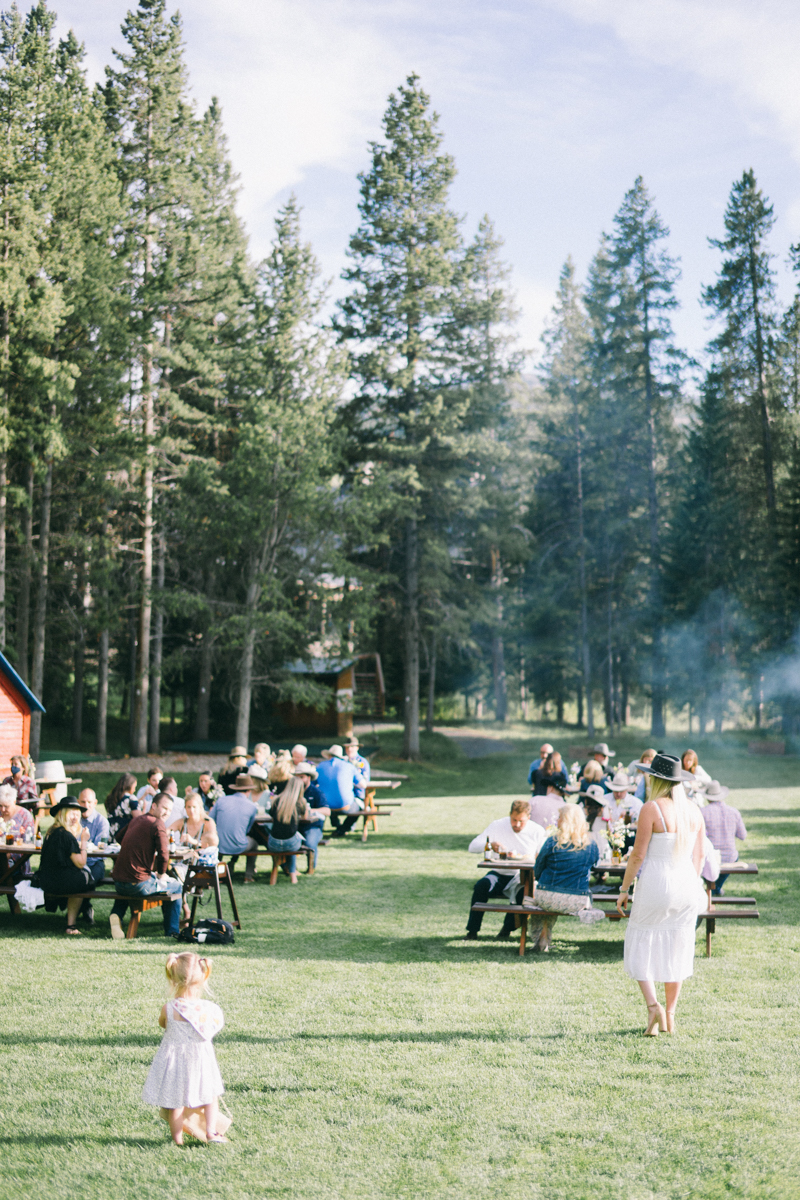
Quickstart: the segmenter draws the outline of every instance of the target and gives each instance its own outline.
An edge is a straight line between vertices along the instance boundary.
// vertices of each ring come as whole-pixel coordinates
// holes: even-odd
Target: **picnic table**
[[[402,806],[402,801],[376,801],[375,797],[378,790],[384,790],[393,791],[401,785],[402,780],[386,779],[372,780],[365,785],[365,792],[364,807],[357,815],[363,820],[361,841],[366,843],[368,834],[368,827],[371,822],[374,831],[378,832],[377,817],[382,816],[391,817],[389,809]],[[256,818],[257,823],[264,823],[267,819],[266,814],[259,814]]]
[[[706,911],[698,914],[698,919],[706,921],[706,957],[711,957],[711,936],[716,930],[716,919],[758,919],[760,915],[753,897],[722,897],[724,908],[715,903],[708,886],[708,907]],[[523,888],[523,899],[535,895],[534,861],[509,858],[494,858],[490,860],[485,859],[478,863],[478,869],[489,870],[500,868],[506,870],[518,870]],[[520,925],[520,956],[525,954],[528,917],[544,911],[524,907],[520,904],[499,904],[485,903],[472,906],[480,911],[513,912]],[[720,873],[731,875],[758,875],[757,864],[738,862],[721,864]],[[597,862],[592,869],[594,873],[622,876],[627,866],[625,862]],[[617,902],[617,895],[592,894],[593,903]],[[608,920],[622,920],[618,911],[605,913]]]
[[[193,923],[198,903],[203,893],[210,888],[214,895],[218,918],[223,919],[222,912],[220,879],[226,884],[236,928],[241,928],[230,872],[226,864],[221,863],[216,867],[200,867],[189,863],[184,884],[184,900],[192,899],[191,919]],[[0,855],[5,855],[6,861],[0,867],[0,895],[7,895],[10,908],[14,913],[14,899],[15,887],[11,878],[33,855],[41,853],[41,848],[32,843],[0,845]],[[124,899],[130,904],[132,915],[126,936],[131,939],[137,935],[140,913],[161,905],[165,893],[155,893],[140,897],[117,896],[116,892],[102,889],[102,884],[107,883],[113,887],[113,878],[101,882],[95,890],[85,892],[85,897],[101,899]],[[183,864],[192,852],[192,848],[184,845],[170,844],[170,863]],[[89,857],[115,860],[119,851],[96,847],[89,851]],[[12,855],[19,856],[19,861],[9,866],[8,858]]]

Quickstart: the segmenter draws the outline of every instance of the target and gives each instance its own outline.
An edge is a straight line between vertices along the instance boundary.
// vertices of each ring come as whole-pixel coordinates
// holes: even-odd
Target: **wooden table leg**
[[[137,935],[140,918],[142,910],[140,907],[135,907],[132,903],[131,908],[131,915],[126,933],[126,940],[134,939]]]
[[[527,915],[521,915],[521,922],[520,945],[519,952],[520,956],[524,956],[526,944],[528,917]]]
[[[710,917],[706,919],[706,957],[710,959],[711,953],[711,937],[715,930],[715,919]]]
[[[272,868],[270,876],[269,885],[274,887],[277,883],[278,873],[279,867],[283,860],[284,855],[280,852],[276,852],[272,854]]]

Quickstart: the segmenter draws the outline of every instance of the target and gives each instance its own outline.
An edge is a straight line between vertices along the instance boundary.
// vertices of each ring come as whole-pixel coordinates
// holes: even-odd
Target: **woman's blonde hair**
[[[560,847],[565,848],[570,847],[576,850],[584,848],[588,843],[590,836],[589,826],[584,813],[582,807],[576,804],[568,804],[560,811],[557,823],[556,843]]]
[[[170,993],[173,998],[179,998],[196,989],[202,992],[208,990],[208,980],[211,973],[212,959],[189,951],[180,953],[172,953],[167,958],[165,970],[170,987]]]
[[[70,823],[74,823],[73,817],[76,817],[78,827],[80,824],[80,810],[72,808],[60,809],[54,816],[52,824],[45,835],[45,840],[58,827],[65,828],[70,832],[74,832],[70,827]]]
[[[603,777],[603,770],[599,762],[593,759],[588,762],[583,770],[583,778],[591,782],[600,782]]]
[[[292,778],[294,770],[292,759],[286,752],[282,752],[278,757],[270,769],[268,776],[268,783],[271,784],[279,782],[285,782]]]
[[[305,789],[303,779],[298,776],[293,776],[286,785],[278,800],[276,811],[277,820],[282,823],[288,823],[294,813],[297,803],[303,796]]]
[[[673,803],[676,826],[676,840],[674,850],[674,857],[681,857],[687,853],[690,848],[698,827],[693,818],[698,811],[695,805],[689,801],[683,788],[679,783],[659,778],[651,775],[648,780],[647,799],[657,801],[664,797],[671,799]]]

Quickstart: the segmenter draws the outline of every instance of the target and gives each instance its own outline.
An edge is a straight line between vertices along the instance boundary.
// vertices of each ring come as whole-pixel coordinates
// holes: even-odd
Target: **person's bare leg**
[[[72,927],[76,926],[78,914],[83,902],[81,897],[72,896],[68,898],[67,909],[67,927]]]
[[[647,1006],[649,1018],[647,1027],[645,1031],[645,1036],[656,1036],[660,1029],[667,1031],[667,1020],[664,1010],[658,1001],[654,984],[652,981],[639,980],[638,982]]]
[[[216,1097],[212,1102],[204,1106],[207,1136],[209,1141],[218,1142],[227,1142],[228,1139],[221,1134],[217,1132],[218,1103]]]
[[[674,1033],[674,1017],[678,999],[682,985],[682,981],[665,983],[666,1015],[666,1022],[667,1032]]]
[[[173,1140],[176,1145],[183,1145],[183,1131],[184,1107],[174,1109],[168,1110],[169,1114],[169,1124],[170,1130]]]

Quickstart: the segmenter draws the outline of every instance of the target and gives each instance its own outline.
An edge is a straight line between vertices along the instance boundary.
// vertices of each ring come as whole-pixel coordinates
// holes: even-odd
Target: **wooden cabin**
[[[27,686],[4,655],[0,652],[0,778],[4,777],[10,772],[10,760],[13,755],[28,754],[30,743],[30,721],[32,712],[45,712],[44,706]]]
[[[361,718],[383,718],[385,703],[385,690],[379,655],[370,654],[344,659],[312,659],[310,665],[301,661],[292,664],[288,669],[292,674],[311,674],[315,682],[330,689],[330,701],[324,709],[318,710],[309,705],[281,701],[275,708],[276,716],[285,730],[299,733],[343,737],[352,733],[354,714]]]

